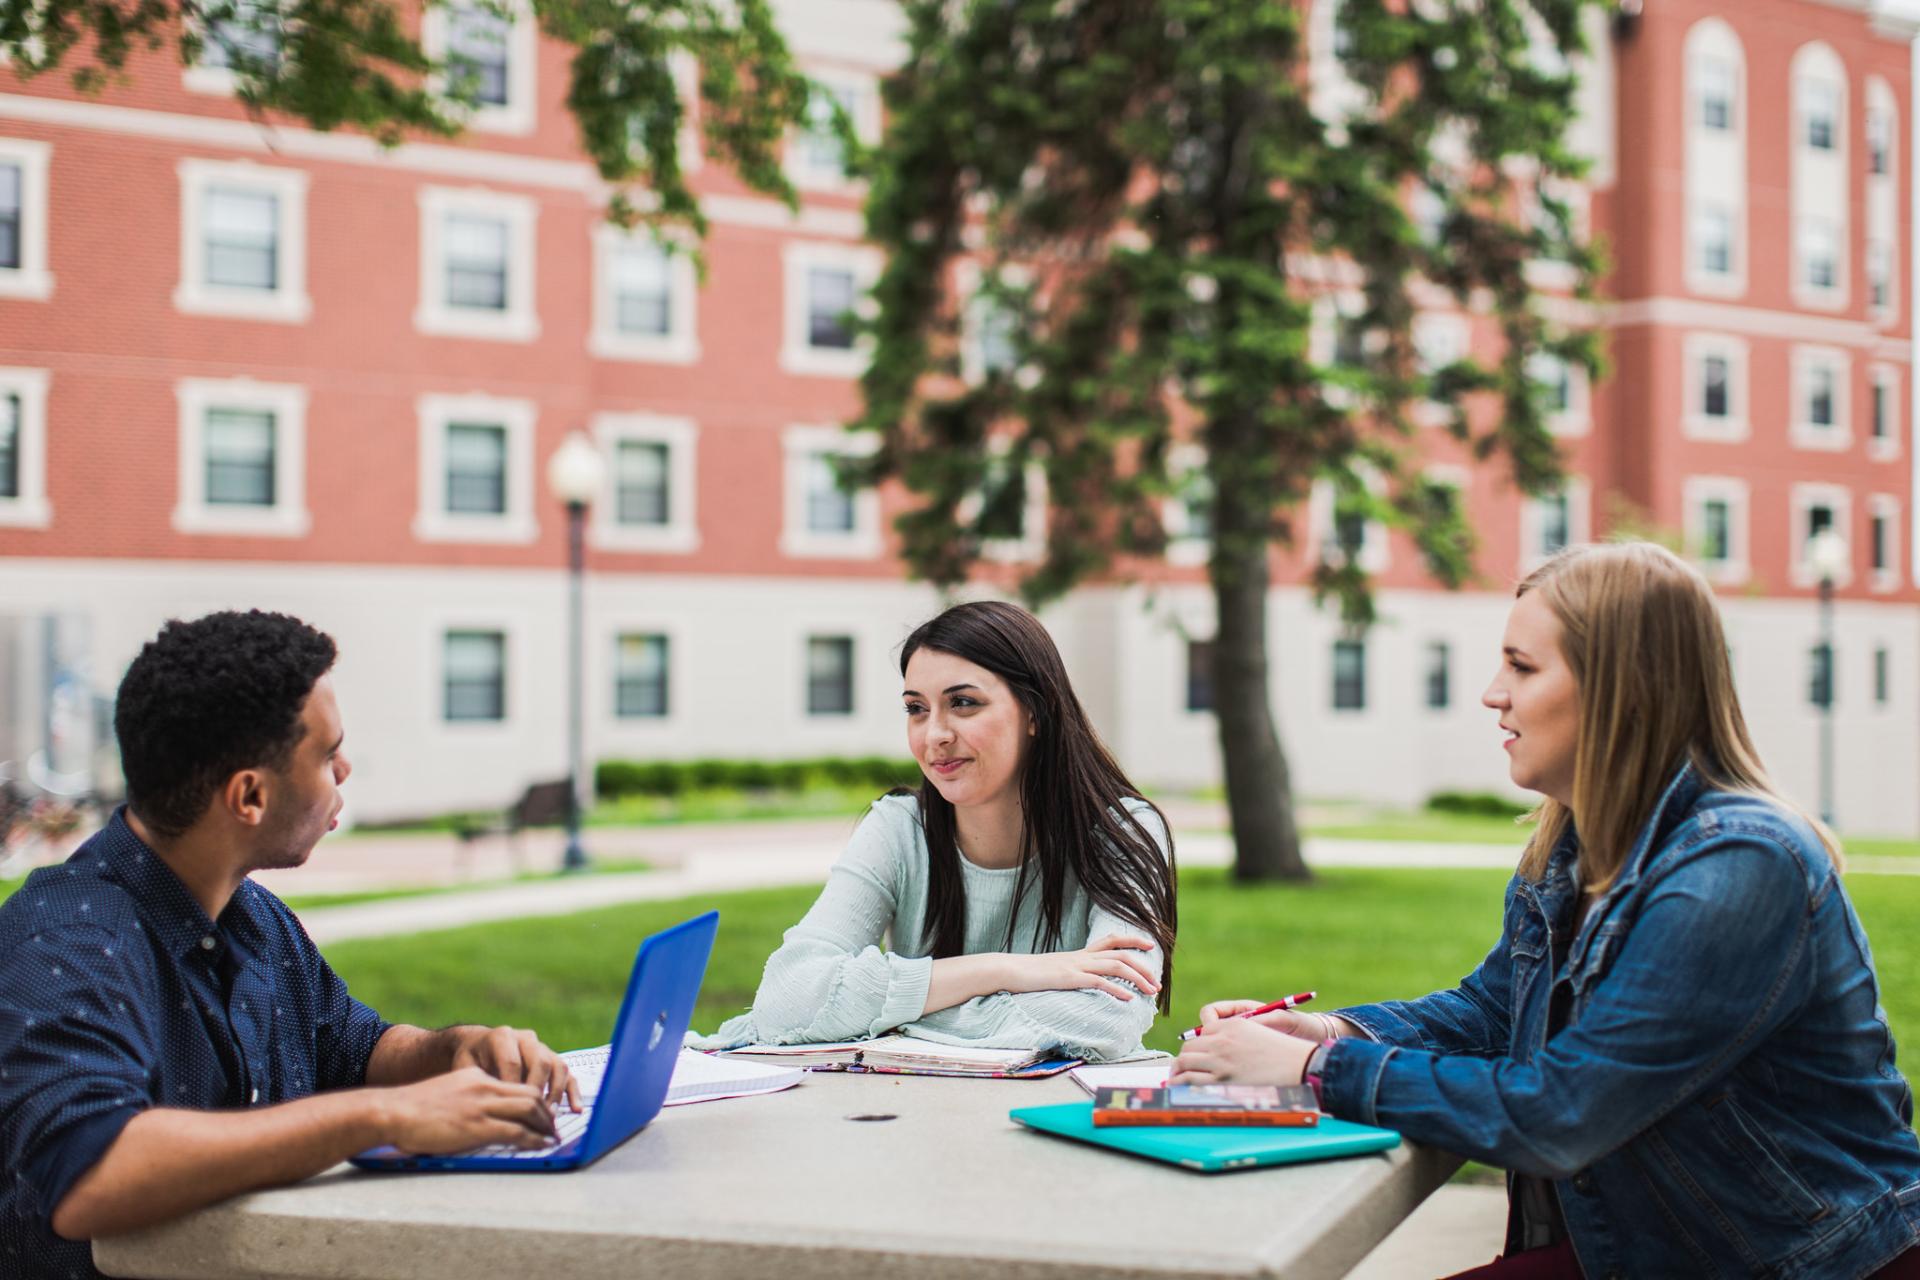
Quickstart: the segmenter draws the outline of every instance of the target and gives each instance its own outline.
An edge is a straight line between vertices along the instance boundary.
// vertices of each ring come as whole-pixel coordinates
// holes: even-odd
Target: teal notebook
[[[1090,1101],[1013,1109],[1009,1117],[1030,1129],[1172,1163],[1194,1170],[1210,1172],[1335,1158],[1389,1149],[1401,1142],[1398,1132],[1326,1117],[1314,1128],[1146,1127],[1095,1127],[1091,1120],[1093,1105]]]

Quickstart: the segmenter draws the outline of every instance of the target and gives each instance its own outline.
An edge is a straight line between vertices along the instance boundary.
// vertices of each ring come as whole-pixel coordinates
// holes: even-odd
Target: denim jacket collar
[[[1569,970],[1577,970],[1599,925],[1617,902],[1633,891],[1649,862],[1665,844],[1676,828],[1688,818],[1705,789],[1705,784],[1691,760],[1685,760],[1670,778],[1613,882],[1587,913],[1570,954]],[[1555,863],[1564,850],[1555,849]]]

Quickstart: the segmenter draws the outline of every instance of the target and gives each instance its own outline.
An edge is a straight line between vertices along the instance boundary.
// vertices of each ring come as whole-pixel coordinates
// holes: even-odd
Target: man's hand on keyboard
[[[500,1080],[474,1064],[409,1085],[379,1091],[386,1113],[383,1127],[392,1145],[409,1154],[431,1155],[461,1152],[488,1145],[505,1145],[528,1150],[550,1146],[556,1135],[555,1119],[538,1085]]]
[[[458,1029],[466,1034],[453,1056],[453,1068],[477,1066],[504,1082],[532,1084],[556,1110],[563,1100],[575,1111],[581,1110],[580,1092],[567,1064],[561,1056],[541,1042],[534,1032],[506,1026],[487,1028],[478,1026]]]

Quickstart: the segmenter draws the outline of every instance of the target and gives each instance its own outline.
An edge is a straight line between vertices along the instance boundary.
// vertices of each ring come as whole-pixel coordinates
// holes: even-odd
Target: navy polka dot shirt
[[[53,1280],[97,1276],[87,1243],[62,1241],[50,1229],[51,1213],[75,1182],[96,1163],[131,1118],[149,1107],[232,1109],[265,1106],[364,1082],[367,1061],[388,1023],[350,996],[286,905],[249,879],[214,922],[181,882],[117,814],[63,865],[39,869],[0,908],[0,1276]]]

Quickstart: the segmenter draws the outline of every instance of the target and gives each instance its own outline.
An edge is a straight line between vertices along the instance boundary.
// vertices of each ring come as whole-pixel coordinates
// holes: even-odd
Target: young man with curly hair
[[[529,1031],[461,1025],[436,1031],[388,1023],[351,996],[282,901],[247,877],[255,870],[301,866],[337,820],[349,764],[333,685],[334,641],[294,618],[256,611],[169,622],[135,659],[119,689],[115,718],[129,802],[64,864],[36,871],[0,909],[0,1169],[0,1274],[34,1277],[94,1276],[88,1240],[161,1222],[241,1192],[299,1181],[365,1149],[389,1143],[415,1153],[449,1153],[495,1142],[539,1147],[554,1133],[553,1109],[579,1101],[566,1064]]]

